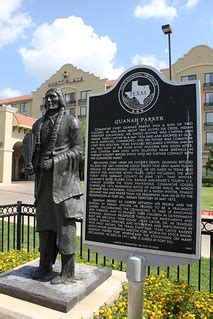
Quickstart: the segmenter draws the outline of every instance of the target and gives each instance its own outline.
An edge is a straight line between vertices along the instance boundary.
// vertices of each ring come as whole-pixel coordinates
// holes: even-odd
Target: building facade
[[[31,111],[30,116],[37,118],[45,111],[44,104],[44,97],[47,90],[51,88],[58,88],[62,90],[64,94],[67,106],[66,112],[75,116],[83,120],[86,116],[86,111],[87,99],[90,92],[97,93],[104,92],[106,85],[106,79],[101,79],[93,74],[81,70],[77,68],[70,64],[66,64],[60,68],[57,72],[41,85],[37,90],[33,92],[32,107]]]
[[[206,175],[206,171],[204,167],[209,155],[209,149],[213,147],[213,49],[205,45],[200,45],[195,47],[194,47],[186,54],[181,58],[177,60],[177,62],[172,65],[172,81],[182,81],[199,80],[200,82],[201,103],[202,125],[202,159],[203,175]],[[164,75],[169,79],[169,69],[161,70]]]
[[[36,90],[30,94],[9,99],[0,100],[0,124],[2,128],[0,132],[0,182],[9,183],[13,180],[17,180],[25,177],[23,174],[23,159],[21,153],[21,147],[23,138],[26,132],[31,130],[32,125],[36,119],[40,117],[45,112],[44,103],[44,97],[47,90],[51,88],[60,88],[64,93],[67,104],[66,112],[75,116],[82,120],[86,118],[87,107],[87,99],[90,92],[95,93],[101,93],[116,83],[116,80],[111,80],[101,79],[93,74],[81,70],[70,64],[65,64]],[[202,135],[202,166],[204,166],[208,158],[210,148],[213,147],[213,49],[204,45],[200,45],[193,48],[175,63],[172,66],[172,81],[188,81],[196,79],[200,81],[201,95]],[[169,69],[160,70],[165,77],[169,78]],[[207,173],[203,168],[203,176]]]
[[[11,180],[15,180],[24,179],[25,175],[24,169],[25,165],[21,151],[22,141],[24,136],[27,132],[31,131],[32,126],[35,121],[35,119],[16,113],[17,109],[10,106],[2,105],[0,108],[0,128],[1,126],[0,135],[0,183],[11,183]]]
[[[26,116],[31,116],[32,104],[33,98],[33,94],[29,94],[25,95],[11,98],[4,99],[0,99],[0,105],[11,105],[9,106],[17,110],[17,112]]]
[[[26,132],[30,131],[35,120],[40,117],[45,112],[44,99],[46,91],[51,88],[58,88],[63,91],[67,105],[66,112],[75,116],[82,120],[86,119],[86,111],[87,99],[90,92],[95,93],[100,93],[106,90],[107,83],[106,79],[101,79],[93,74],[81,70],[70,64],[67,64],[62,66],[59,70],[46,81],[35,91],[31,94],[8,99],[0,100],[0,122],[2,129],[0,135],[0,183],[9,183],[13,180],[25,179],[23,158],[21,152],[22,141]]]

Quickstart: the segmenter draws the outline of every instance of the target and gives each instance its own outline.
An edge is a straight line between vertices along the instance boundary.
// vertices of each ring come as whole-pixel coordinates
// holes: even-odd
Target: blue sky
[[[173,31],[171,40],[172,52],[172,62],[174,63],[194,46],[201,44],[207,45],[213,48],[213,0],[87,0],[62,0],[58,1],[42,0],[0,0],[0,98],[12,97],[29,93],[36,89],[65,63],[70,63],[85,71],[89,71],[102,78],[115,79],[128,68],[138,64],[150,65],[160,69],[168,66],[168,39],[161,30],[161,25],[169,23]]]

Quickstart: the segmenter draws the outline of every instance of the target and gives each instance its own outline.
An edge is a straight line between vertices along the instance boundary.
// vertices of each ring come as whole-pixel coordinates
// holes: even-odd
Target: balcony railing
[[[207,106],[213,106],[213,101],[209,101],[211,102],[204,102],[204,105]]]
[[[213,149],[213,142],[206,142],[204,145],[204,151],[209,151],[209,149]]]
[[[213,89],[213,82],[209,82],[207,83],[203,83],[203,91],[211,91],[212,93]]]
[[[213,122],[212,122],[208,121],[210,122],[205,122],[204,124],[205,128],[209,128],[213,127]]]
[[[213,86],[213,81],[209,82],[204,83],[205,88],[206,87],[211,86]]]
[[[79,115],[78,118],[81,119],[85,119],[86,118],[86,114],[84,115]]]
[[[79,99],[78,101],[78,105],[81,106],[86,106],[87,102],[87,99]]]
[[[40,105],[40,110],[43,111],[45,110],[45,104],[41,104],[43,105]]]
[[[71,101],[66,101],[66,105],[67,107],[71,107],[76,106],[76,100],[69,100]]]

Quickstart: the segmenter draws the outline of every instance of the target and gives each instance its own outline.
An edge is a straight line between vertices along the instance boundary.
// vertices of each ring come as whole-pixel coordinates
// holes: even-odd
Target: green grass
[[[2,218],[0,218],[0,251],[4,251],[17,248],[17,233],[16,229],[17,225],[16,224],[12,222],[8,223],[7,221],[2,222]],[[34,249],[34,228],[31,226],[24,225],[21,231],[22,244],[30,250]],[[39,241],[38,237],[38,233],[36,233],[35,236],[35,247],[38,247],[38,243]],[[29,246],[28,243],[28,232],[29,234]],[[4,228],[2,227],[2,223],[4,223]],[[8,240],[9,237],[9,242]]]
[[[210,265],[210,259],[206,258],[202,258],[199,266],[199,260],[189,266],[188,265],[172,266],[169,267],[169,277],[170,277],[176,280],[180,279],[182,281],[188,283],[188,278],[190,284],[197,289],[199,289],[199,287],[201,291],[209,292]],[[110,258],[106,258],[104,262],[104,256],[99,255],[97,260],[97,253],[90,251],[90,262],[88,262],[88,251],[83,244],[83,255],[81,260],[79,253],[80,249],[78,249],[76,256],[76,261],[82,263],[82,262],[88,264],[102,266],[106,265],[107,267],[111,267],[116,270],[121,270],[121,263],[117,261],[114,261]],[[147,267],[147,276],[148,274],[152,275],[163,274],[167,276],[168,268],[163,266],[161,267]],[[126,272],[126,264],[122,262],[122,270]],[[200,288],[199,285],[199,268],[200,266]]]
[[[112,267],[113,269],[126,271],[126,265],[117,261],[114,261],[110,258],[106,258],[91,251],[90,251],[89,255],[87,249],[83,244],[82,257],[81,259],[80,252],[80,237],[77,237],[77,242],[78,248],[76,254],[76,261],[82,263],[86,263],[92,265]],[[201,284],[200,289],[203,291],[209,291],[209,283],[210,261],[206,258],[202,258],[201,263]],[[190,265],[190,284],[197,288],[198,286],[199,262]],[[188,276],[189,272],[188,265],[182,265],[179,269],[179,278],[187,283],[188,281]],[[167,274],[167,267],[159,267],[161,268],[154,267],[150,267],[150,274]],[[4,222],[4,251],[8,250],[7,242],[8,230],[8,223]],[[172,278],[177,279],[178,277],[178,270],[177,266],[173,266],[169,268],[169,274]],[[14,227],[13,224],[10,224],[10,234],[11,238],[10,243],[9,250],[13,248],[13,231]],[[33,227],[29,226],[30,234],[30,241],[29,250],[33,249]],[[27,248],[27,235],[28,229],[26,225],[24,228],[24,238],[23,245]],[[36,243],[36,248],[38,248],[38,235],[37,232],[35,237]],[[1,221],[0,224],[0,244],[2,239],[1,226]],[[147,269],[147,275],[148,273],[148,267]],[[0,246],[0,251],[2,247]],[[89,261],[87,260],[89,256]]]
[[[211,211],[213,211],[213,187],[202,187],[202,210]]]
[[[172,279],[177,280],[179,279],[184,282],[189,283],[197,289],[199,288],[199,263],[197,260],[197,262],[190,264],[192,265],[187,265],[173,266],[169,267],[169,275]],[[201,267],[200,272],[200,290],[208,292],[209,290],[210,267],[210,260],[207,258],[201,258],[200,267]],[[167,267],[160,267],[158,270],[158,267],[150,267],[150,274],[155,275],[161,273],[159,274],[167,275]]]
[[[179,271],[179,278],[184,281],[188,283],[188,274],[190,274],[190,283],[198,289],[198,278],[199,268],[198,261],[190,266],[190,272],[187,265],[180,266]],[[14,225],[11,219],[10,225],[6,222],[4,222],[4,231],[3,246],[4,250],[8,250],[17,247],[13,245],[16,243],[16,239],[13,234],[17,232],[14,229]],[[105,265],[114,269],[121,270],[121,263],[114,261],[113,263],[111,258],[106,258],[104,261],[104,257],[97,254],[93,252],[90,252],[90,259],[89,264],[96,265],[96,264],[101,266]],[[209,259],[202,258],[201,267],[201,290],[205,291],[209,291],[209,273],[210,265]],[[202,187],[202,209],[204,210],[213,211],[213,187]],[[80,257],[80,238],[77,238],[78,246],[76,257],[76,261],[81,262],[88,263],[88,251],[83,245],[82,260]],[[174,266],[170,268],[169,274],[172,278],[177,279],[178,277],[178,271],[177,266]],[[28,227],[25,225],[23,229],[23,242],[26,247],[27,239]],[[29,226],[30,236],[30,242],[29,249],[31,250],[33,247],[33,227]],[[2,249],[2,219],[0,219],[0,252]],[[156,267],[150,267],[150,274],[158,274],[158,268]],[[160,274],[167,273],[167,267],[160,267]],[[38,235],[36,232],[35,242],[36,240],[36,249],[38,246]],[[10,244],[8,248],[8,229],[9,230]],[[126,268],[125,264],[122,264],[122,269],[125,270]]]

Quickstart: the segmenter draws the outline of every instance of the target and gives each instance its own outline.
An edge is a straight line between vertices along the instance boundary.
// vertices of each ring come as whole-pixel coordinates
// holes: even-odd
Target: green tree
[[[209,175],[213,175],[213,149],[211,149],[210,148],[209,153],[208,159],[205,165],[204,164],[204,168],[206,168],[206,173],[207,177]]]
[[[85,151],[86,135],[86,120],[83,120],[82,123],[82,128],[83,144],[83,152],[81,156],[80,163],[80,179],[83,180],[84,180],[84,173],[85,157]]]
[[[86,133],[86,120],[83,120],[82,125],[82,129],[83,141],[84,149],[85,151],[85,147]]]

